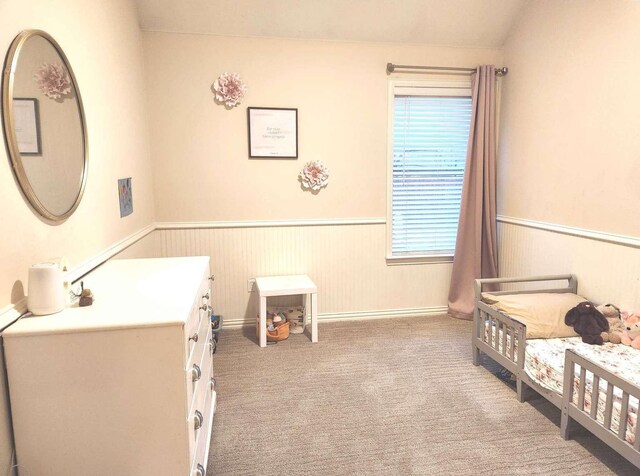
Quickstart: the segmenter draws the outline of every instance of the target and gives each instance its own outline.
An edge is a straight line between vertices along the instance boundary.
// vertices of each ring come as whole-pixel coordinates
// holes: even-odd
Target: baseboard
[[[353,312],[330,313],[318,314],[318,322],[346,321],[347,320],[368,320],[407,317],[419,317],[444,314],[448,311],[446,306],[433,306],[435,307],[394,309],[384,310],[361,311]],[[254,326],[255,322],[251,320],[240,319],[224,318],[224,328],[238,328],[248,326]]]

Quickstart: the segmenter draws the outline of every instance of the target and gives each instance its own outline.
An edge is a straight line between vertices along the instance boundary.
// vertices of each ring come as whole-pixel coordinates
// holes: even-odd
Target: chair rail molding
[[[66,274],[66,279],[74,282],[108,260],[153,232],[157,228],[155,223],[152,223],[110,246],[99,253],[77,265],[72,267]]]
[[[302,219],[280,220],[254,220],[232,221],[209,221],[187,222],[156,222],[156,229],[163,230],[188,229],[238,228],[288,227],[303,226],[320,226],[377,225],[386,223],[386,218],[348,218],[326,219]]]
[[[599,231],[580,228],[526,219],[501,215],[497,215],[497,221],[502,223],[537,229],[604,242],[635,248],[640,248],[640,237],[636,237]]]

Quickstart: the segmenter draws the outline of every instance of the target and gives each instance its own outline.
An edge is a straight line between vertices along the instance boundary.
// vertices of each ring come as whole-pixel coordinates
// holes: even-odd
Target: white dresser
[[[216,399],[212,369],[213,342],[210,321],[210,274],[208,257],[117,260],[108,262],[84,278],[85,287],[91,288],[96,300],[92,307],[69,308],[58,314],[22,319],[3,333],[19,474],[28,476],[51,475],[136,475],[205,475]]]

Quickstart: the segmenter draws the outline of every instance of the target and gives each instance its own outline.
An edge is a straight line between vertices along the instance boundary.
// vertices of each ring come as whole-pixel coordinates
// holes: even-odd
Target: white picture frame
[[[297,126],[298,110],[294,108],[275,108],[249,107],[247,110],[248,124],[249,158],[298,159],[298,133]]]
[[[40,130],[39,105],[38,100],[34,98],[13,98],[14,129],[20,155],[31,156],[38,156],[42,155],[42,150]]]

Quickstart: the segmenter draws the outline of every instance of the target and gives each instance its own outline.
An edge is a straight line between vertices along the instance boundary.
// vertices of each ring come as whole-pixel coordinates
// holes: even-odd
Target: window
[[[389,195],[387,229],[387,258],[392,259],[405,259],[427,258],[431,260],[451,260],[454,253],[467,148],[471,118],[471,94],[469,81],[432,83],[416,82],[390,82],[390,96]]]

